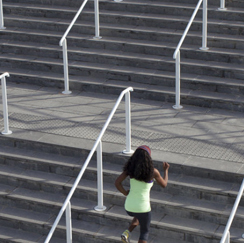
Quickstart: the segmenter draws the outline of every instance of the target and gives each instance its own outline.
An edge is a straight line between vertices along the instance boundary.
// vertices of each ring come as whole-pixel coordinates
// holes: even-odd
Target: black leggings
[[[126,211],[128,215],[137,218],[139,220],[140,228],[140,235],[139,240],[142,240],[147,241],[149,236],[149,229],[151,221],[151,210],[150,212],[142,213],[138,213],[130,212]]]

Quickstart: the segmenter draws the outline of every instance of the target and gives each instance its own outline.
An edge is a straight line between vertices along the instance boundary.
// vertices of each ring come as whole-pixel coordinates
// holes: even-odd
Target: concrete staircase
[[[44,241],[89,151],[70,147],[30,141],[30,140],[5,137],[0,137],[0,161],[1,165],[0,176],[0,199],[1,203],[0,218],[0,243],[22,242],[28,243]],[[153,214],[150,239],[150,243],[218,243],[221,237],[238,191],[243,175],[211,170],[179,165],[171,163],[169,185],[164,191],[155,184],[151,193]],[[98,212],[92,209],[97,205],[96,174],[96,161],[92,160],[77,189],[72,199],[73,242],[120,242],[120,234],[128,225],[130,221],[123,209],[124,197],[115,190],[114,182],[127,158],[126,156],[104,153],[104,203],[108,209],[104,212]],[[236,243],[244,241],[241,237],[243,230],[244,205],[243,200],[231,228],[231,242]],[[62,219],[51,242],[65,242],[65,226],[64,219]],[[138,238],[138,228],[132,236],[132,242],[136,243]],[[162,172],[162,161],[155,161],[155,166]]]
[[[175,67],[173,53],[196,5],[196,0],[151,1],[145,0],[132,1],[128,0],[119,3],[104,0],[100,2],[101,40],[94,40],[94,24],[93,1],[89,1],[77,23],[71,31],[68,37],[70,90],[84,90],[118,94],[123,87],[131,86],[135,88],[134,97],[170,102],[174,103]],[[243,30],[244,5],[242,1],[226,1],[227,12],[217,11],[219,0],[209,1],[208,47],[209,51],[204,52],[200,50],[201,44],[201,12],[199,13],[181,50],[181,72],[182,90],[181,103],[200,106],[221,108],[239,111],[244,111],[243,81],[244,77],[243,66],[244,51]],[[0,58],[0,72],[11,72],[11,81],[53,86],[64,88],[62,52],[59,41],[83,1],[45,0],[4,0],[4,17],[6,29],[0,32],[0,49],[2,54]]]

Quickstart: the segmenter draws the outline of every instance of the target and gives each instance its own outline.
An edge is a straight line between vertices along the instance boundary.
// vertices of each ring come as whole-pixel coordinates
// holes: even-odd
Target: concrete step
[[[12,223],[11,215],[13,215],[17,218],[14,218],[15,222],[23,220],[27,223],[32,220],[36,223],[40,222],[43,218],[44,222],[49,216],[42,215],[42,213],[48,211],[55,215],[62,204],[61,196],[42,192],[35,192],[26,189],[18,188],[1,200],[3,206],[7,205],[7,208],[2,209],[0,216],[9,222],[10,226]],[[97,205],[95,201],[88,201],[84,199],[80,200],[75,197],[72,201],[72,213],[74,220],[78,219],[82,219],[83,223],[96,223],[94,224],[102,223],[102,227],[108,227],[115,226],[123,230],[129,222],[130,219],[126,215],[122,205],[120,206],[112,206],[113,201],[109,201],[107,205],[108,208],[106,212],[102,212],[100,213],[93,210],[93,207]],[[170,235],[174,239],[181,238],[184,234],[183,238],[190,237],[190,233],[197,231],[193,229],[199,227],[198,220],[182,218],[179,218],[179,215],[170,215],[170,209],[168,206],[164,206],[167,210],[159,212],[153,212],[152,231],[156,235],[167,235],[167,230],[171,231]],[[218,225],[209,222],[205,224],[201,224],[201,230],[205,231],[206,234],[214,234],[210,232]],[[202,237],[201,234],[195,232],[199,240]],[[159,225],[165,228],[158,231],[157,228]],[[37,233],[40,231],[37,225],[35,225]],[[28,218],[22,219],[23,215],[28,215]],[[189,228],[191,227],[191,230],[185,232],[185,228]],[[194,211],[195,205],[191,212],[192,216]],[[238,229],[233,227],[232,230],[239,231]],[[178,221],[183,222],[184,228]],[[33,220],[36,216],[38,220]],[[101,221],[100,216],[104,219]],[[119,201],[123,201],[122,197]],[[219,234],[223,229],[219,230]],[[53,215],[52,220],[54,220],[54,215]],[[0,187],[4,189],[4,186]],[[192,242],[198,242],[197,240]],[[170,226],[171,224],[175,227]]]
[[[141,84],[131,81],[123,81],[116,79],[108,79],[86,76],[88,75],[74,77],[70,75],[70,90],[81,90],[91,92],[120,94],[123,89],[128,87],[128,85],[134,87],[134,91],[133,96],[136,98],[148,99],[173,103],[175,102],[175,88],[173,87],[160,86],[160,90],[156,85],[150,84]],[[243,99],[238,95],[229,94],[228,96],[224,93],[211,92],[195,90],[181,89],[181,103],[191,105],[199,105],[202,107],[213,107],[221,109],[226,109],[236,111],[243,111]],[[8,67],[0,69],[3,72],[10,72],[11,75],[8,81],[30,83],[28,84],[44,85],[50,87],[55,86],[64,89],[63,73],[55,74],[49,72],[31,71],[26,72],[25,70]],[[164,80],[173,86],[172,80],[174,78],[172,73],[164,73],[164,75],[160,75],[160,80]],[[196,77],[195,82],[210,81],[209,79],[203,79]],[[143,77],[146,81],[143,82],[147,82],[153,77],[145,76],[145,71]],[[190,78],[186,75],[184,79],[182,76],[181,80],[186,80],[187,83]],[[221,89],[222,86],[216,85],[216,89]],[[219,79],[220,84],[223,82]]]
[[[229,9],[230,8],[243,8],[244,5],[242,1],[234,1],[234,2],[230,0],[225,0],[226,7]],[[176,0],[172,0],[171,3],[175,3],[177,4],[181,3],[188,4],[197,4],[197,2],[193,0],[181,0],[183,1]],[[220,6],[220,2],[218,0],[215,0],[211,1],[211,3],[208,3],[212,6],[216,6],[218,9]],[[159,0],[152,0],[152,2],[157,2],[161,0]]]
[[[100,33],[102,37],[129,39],[153,41],[164,43],[164,42],[171,43],[175,43],[175,47],[177,45],[183,33],[182,29],[176,31],[168,29],[147,28],[139,26],[135,28],[121,25],[114,26],[106,24],[101,24]],[[56,29],[50,26],[50,30],[46,29],[44,30],[40,28],[37,30],[31,32],[27,29],[28,25],[16,28],[18,23],[12,26],[9,24],[6,30],[0,32],[2,38],[17,40],[26,40],[34,42],[38,40],[38,42],[44,42],[58,45],[61,38],[69,24],[70,23],[58,20],[58,25]],[[208,36],[208,47],[212,47],[232,49],[244,49],[244,42],[242,37],[231,35],[218,34],[216,33],[211,35],[211,32]],[[84,25],[78,24],[72,27],[78,31],[76,34],[72,34],[76,32],[72,30],[68,37],[68,43],[77,43],[81,42],[81,37],[84,42],[84,39],[91,39],[95,34],[94,25],[90,23],[82,24]],[[190,31],[184,42],[184,44],[196,45],[201,48],[202,42],[201,32]],[[44,21],[42,17],[35,22],[39,23],[43,22],[46,27],[49,22]],[[14,18],[6,17],[4,21],[13,20],[18,21],[18,17]],[[33,19],[29,19],[31,25],[37,26]],[[17,36],[13,36],[11,35],[17,32]],[[38,35],[38,38],[35,36]],[[81,28],[77,27],[81,26]]]
[[[73,184],[74,178],[70,174],[71,168],[75,168],[78,156],[74,158],[67,147],[56,145],[50,155],[45,152],[51,151],[50,144],[36,143],[8,138],[0,138],[1,143],[9,144],[10,148],[1,146],[2,151],[1,180],[1,205],[5,208],[1,212],[1,223],[7,223],[9,227],[13,224],[21,230],[31,230],[44,235],[49,226],[43,227],[41,220],[54,219],[50,214],[55,215]],[[224,194],[229,196],[238,189],[234,182],[237,176],[226,172],[215,172],[208,169],[199,169],[171,164],[172,172],[167,190],[162,192],[155,186],[152,192],[152,205],[155,215],[152,224],[152,236],[170,237],[169,242],[184,240],[191,242],[215,242],[219,240],[232,207],[234,198],[224,199]],[[89,224],[92,229],[99,223],[100,228],[110,228],[120,222],[116,227],[119,231],[123,231],[130,219],[125,217],[123,206],[124,197],[117,192],[112,182],[121,169],[120,159],[114,159],[122,157],[117,155],[110,156],[105,154],[105,158],[109,158],[109,163],[104,163],[105,172],[104,181],[104,201],[109,211],[98,213],[92,210],[97,201],[96,182],[94,176],[96,172],[94,161],[89,167],[88,175],[92,181],[84,178],[76,191],[72,202],[74,219],[74,225]],[[241,205],[232,229],[233,242],[241,242],[240,235],[243,219],[243,210]],[[78,240],[85,235],[75,227],[74,239]],[[101,240],[113,237],[119,241],[119,232],[116,237],[111,233]],[[57,232],[59,236],[64,234],[62,225]],[[214,179],[202,179],[198,177],[202,174]],[[210,196],[209,191],[213,190],[219,197]],[[233,178],[233,183],[227,183],[225,178]],[[87,241],[91,235],[90,231],[85,233]],[[50,213],[38,217],[43,211]],[[70,161],[67,155],[73,157]],[[117,161],[114,166],[111,161]],[[222,182],[215,179],[222,178]],[[155,161],[158,167],[160,162]],[[68,160],[70,164],[64,164]],[[195,193],[191,190],[195,187]],[[122,161],[126,160],[123,155]],[[22,217],[28,215],[27,219]]]
[[[62,201],[60,195],[41,192],[34,192],[30,190],[18,188],[15,189],[1,200],[1,205],[6,206],[0,213],[0,224],[3,219],[8,222],[9,227],[14,222],[14,224],[22,224],[19,222],[23,221],[28,225],[31,221],[33,225],[27,229],[32,231],[34,226],[36,232],[40,232],[40,234],[44,234],[44,230],[39,228],[38,224],[42,221],[44,222],[50,218],[50,224],[54,219],[54,215],[62,205]],[[207,222],[205,225],[201,220],[201,224],[197,219],[193,219],[179,218],[179,215],[171,215],[171,211],[175,211],[176,208],[172,209],[166,205],[162,206],[166,208],[164,212],[160,211],[154,212],[151,226],[153,235],[169,236],[169,232],[172,239],[188,239],[192,242],[197,242],[204,237],[218,238],[222,232],[223,228],[218,229],[218,234],[214,235],[214,231],[218,228],[217,224]],[[74,218],[73,222],[80,218],[84,224],[88,223],[99,224],[103,227],[109,227],[114,226],[123,230],[129,222],[130,218],[126,216],[122,205],[118,206],[112,205],[114,200],[109,200],[107,203],[108,210],[105,212],[97,212],[93,210],[93,207],[97,205],[95,201],[73,198],[72,203],[72,214]],[[190,207],[191,214],[194,215],[194,208],[197,207],[196,203],[194,207]],[[192,241],[191,238],[194,234],[197,239],[197,241]],[[242,231],[233,227],[232,230],[240,233]],[[204,236],[199,230],[200,224],[201,226],[201,230],[204,231]],[[43,211],[51,213],[43,215]],[[20,227],[21,230],[26,230],[27,228]],[[232,237],[237,239],[238,235]],[[157,204],[157,208],[163,207],[158,205]],[[216,217],[215,213],[209,209]],[[162,202],[161,201],[158,197],[158,202]],[[160,231],[156,230],[159,226]],[[28,215],[27,218],[22,215]],[[104,219],[101,221],[100,216]],[[0,187],[4,189],[4,185]],[[123,201],[122,197],[119,201]],[[232,241],[236,243],[240,241]],[[38,211],[33,212],[34,209]],[[201,217],[199,213],[198,217]],[[152,203],[153,206],[154,199]]]
[[[156,64],[153,63],[163,61],[162,56],[168,57],[170,61],[174,63],[173,56],[176,46],[171,43],[164,43],[164,44],[152,42],[147,42],[135,43],[132,39],[131,41],[127,40],[113,38],[112,40],[106,38],[98,41],[91,39],[86,39],[81,42],[79,47],[70,45],[68,50],[69,56],[69,61],[75,60],[78,61],[96,62],[109,63],[109,61],[116,64],[117,63],[111,58],[116,58],[121,60],[121,65],[126,65],[140,66],[140,64],[135,65],[134,63],[130,64],[129,62],[131,59],[131,63],[135,59],[145,62],[146,68],[151,68],[147,61],[152,63],[153,67],[157,68]],[[227,64],[230,68],[232,64],[241,64],[244,59],[244,52],[241,50],[229,50],[217,48],[212,48],[206,52],[201,50],[196,46],[185,45],[181,50],[181,59],[183,66],[186,61],[192,62],[198,60],[203,65],[203,61],[219,62],[219,66]],[[29,43],[17,41],[5,41],[0,42],[0,47],[1,53],[22,55],[28,53],[29,56],[35,56],[51,58],[55,58],[63,60],[62,48],[56,45],[52,45],[41,43],[40,44],[29,42]]]
[[[192,212],[203,221],[207,221],[223,224],[227,218],[239,190],[239,183],[229,183],[207,178],[200,178],[200,173],[195,171],[195,177],[182,174],[175,174],[173,170],[178,170],[177,165],[171,164],[172,171],[167,189],[162,190],[155,184],[152,193],[152,206],[155,212],[171,214],[175,216],[180,215],[185,218],[194,218]],[[21,187],[36,190],[35,194],[38,194],[38,188],[51,193],[60,194],[54,197],[62,201],[72,185],[73,178],[77,176],[81,167],[77,163],[78,158],[72,158],[55,155],[50,155],[46,153],[39,153],[21,149],[15,149],[16,154],[13,154],[13,150],[9,148],[4,147],[1,153],[2,170],[0,176],[2,183],[8,183],[13,187]],[[115,190],[113,182],[120,173],[122,164],[115,165],[110,163],[104,163],[104,177],[106,196],[105,200],[108,204],[112,204],[123,206],[123,197],[120,195],[114,195]],[[92,199],[96,202],[96,162],[91,161],[83,178],[76,195],[88,200]],[[235,225],[239,227],[243,224],[238,221],[241,214],[237,216]],[[161,166],[161,162],[155,162],[155,166]],[[86,197],[82,196],[82,191],[86,191]],[[60,186],[63,182],[63,190],[60,190]],[[56,201],[49,204],[56,205]],[[42,196],[39,198],[47,198],[47,196]],[[64,161],[69,161],[69,164],[65,163]],[[11,175],[13,179],[7,178]],[[211,218],[215,215],[214,220]],[[11,155],[8,151],[12,151]],[[125,185],[129,185],[128,181]],[[192,167],[187,170],[192,170]],[[47,179],[52,177],[52,180]],[[19,197],[18,202],[21,202]]]
[[[18,231],[22,233],[21,235],[24,241],[14,241],[14,237],[16,237],[16,233],[13,234],[13,239],[8,239],[8,242],[27,242],[26,240],[30,232],[34,232],[39,233],[39,237],[38,241],[33,242],[44,242],[45,239],[55,218],[49,219],[47,214],[46,218],[44,213],[38,213],[31,210],[20,209],[18,208],[7,207],[0,211],[0,225],[4,224],[4,225],[8,224],[9,226],[6,228],[14,227],[18,229]],[[95,242],[99,240],[101,242],[120,242],[120,235],[113,232],[109,234],[109,227],[104,226],[94,223],[86,221],[72,219],[73,230],[72,234],[74,243],[80,242],[81,240],[84,242]],[[61,242],[66,242],[65,220],[63,218],[54,233],[54,239],[50,241],[54,243]],[[115,232],[118,232],[122,230],[121,228],[115,227]],[[102,234],[106,230],[106,235]],[[131,242],[136,242],[135,240]]]
[[[9,227],[1,227],[0,233],[2,229],[6,230],[0,236],[1,242],[44,242],[47,235],[46,231],[50,229],[50,225],[44,224],[46,226],[41,229],[41,222],[44,216],[40,214],[31,210],[22,209],[8,206],[3,210],[1,210],[0,215],[0,222],[1,224],[3,219],[10,224],[15,222],[15,224],[19,224],[19,229],[14,231]],[[81,209],[80,218],[74,219],[72,220],[73,232],[73,242],[77,243],[81,241],[84,242],[120,242],[120,235],[127,226],[129,221],[128,216],[126,220],[125,219],[125,213],[120,220],[121,225],[117,224],[113,226],[113,230],[111,230],[111,226],[101,225],[95,222],[90,221],[90,218],[85,218],[86,220],[84,222],[84,216],[82,216],[82,213],[87,211],[96,212],[91,209],[90,211],[91,201],[90,205],[86,205],[86,208],[78,207]],[[65,242],[65,224],[64,219],[61,219],[61,222],[57,229],[57,234],[55,231],[54,236],[50,242],[52,243]],[[139,233],[137,228],[132,235],[131,242],[136,243]],[[151,233],[149,241],[150,243],[157,242],[158,238]],[[175,239],[169,238],[165,238],[166,242],[169,243],[175,242]],[[190,243],[187,241],[177,239],[181,243]],[[102,213],[98,213],[97,217],[105,215],[103,211]],[[111,213],[107,212],[109,214],[108,218],[110,217],[114,217],[112,211]],[[30,231],[35,229],[36,234],[30,233]],[[76,206],[74,204],[72,212],[74,211]],[[124,225],[123,221],[128,221]],[[6,237],[8,241],[3,241]],[[23,215],[28,215],[27,217],[23,217]],[[114,223],[117,220],[113,219]],[[27,225],[24,227],[23,225]],[[41,215],[40,217],[37,216]]]
[[[161,57],[137,55],[134,56],[123,54],[115,56],[111,53],[102,53],[99,55],[95,52],[89,51],[91,52],[78,53],[75,59],[75,52],[69,63],[69,74],[72,76],[87,76],[98,77],[104,79],[112,79],[122,81],[122,80],[155,85],[173,87],[174,85],[174,79],[172,78],[169,82],[163,78],[167,75],[173,77],[174,61],[168,57]],[[204,91],[203,87],[206,86],[205,90],[215,92],[218,84],[220,92],[222,84],[224,93],[231,93],[235,94],[235,88],[242,93],[243,86],[241,81],[244,75],[241,65],[235,64],[229,64],[213,62],[212,61],[209,67],[210,62],[199,61],[196,63],[190,59],[182,59],[181,65],[182,75],[188,77],[189,81],[188,82],[182,82],[182,88],[188,89],[189,88]],[[43,57],[36,58],[33,56],[9,54],[3,54],[1,57],[1,69],[10,72],[9,68],[23,69],[37,71],[59,73],[63,73],[63,63],[62,59]],[[198,83],[202,83],[199,88],[196,81],[192,82],[190,77],[194,77],[198,76]],[[227,82],[223,78],[228,78],[232,82]],[[138,62],[139,57],[142,62]],[[213,81],[217,78],[217,82]],[[214,82],[212,86],[211,80]]]
[[[108,15],[115,16],[115,14],[118,14],[132,18],[135,18],[134,21],[129,21],[131,23],[145,26],[145,21],[150,22],[150,27],[155,26],[160,27],[160,25],[167,15],[170,19],[173,16],[178,16],[190,18],[196,6],[187,4],[180,4],[178,5],[160,2],[156,3],[151,1],[141,1],[134,2],[126,1],[122,1],[119,6],[116,2],[103,1],[99,3],[100,13],[100,21],[109,22]],[[17,15],[38,17],[55,18],[63,18],[64,11],[67,19],[73,19],[77,11],[76,7],[60,5],[51,6],[35,5],[26,4],[6,3],[4,6],[4,14],[8,14]],[[239,21],[243,21],[244,14],[244,10],[239,8],[233,8],[227,11],[217,11],[217,7],[208,7],[208,18],[210,26],[211,24],[211,20],[218,19],[218,20]],[[94,3],[91,0],[86,6],[84,10],[82,11],[80,19],[85,19],[87,20],[91,18],[84,17],[88,14],[94,15],[93,11],[94,7]],[[202,14],[200,10],[196,18],[200,19]],[[153,23],[153,21],[157,21],[158,18],[159,23]],[[138,20],[138,14],[140,14],[140,20]],[[125,11],[128,14],[121,14]],[[121,17],[120,15],[119,21],[121,21]],[[126,22],[128,25],[128,20]]]
[[[172,172],[168,188],[163,191],[168,194],[167,198],[177,195],[178,196],[188,196],[198,200],[199,199],[214,201],[220,200],[225,203],[229,204],[233,204],[238,192],[240,183],[228,182],[217,182],[213,179],[207,178],[201,178],[201,174],[199,170],[195,170],[194,175],[197,175],[197,177],[188,174],[193,168],[184,169],[179,176],[177,166],[173,164],[171,167],[172,168]],[[76,177],[81,169],[82,164],[85,160],[85,158],[71,157],[43,153],[39,153],[26,150],[15,149],[15,154],[13,154],[13,149],[7,147],[3,147],[3,152],[1,149],[0,158],[1,164],[5,166],[7,171],[9,166],[23,170],[23,174],[26,174],[25,170],[40,171],[54,174],[64,176],[63,180],[68,181],[65,176],[72,177]],[[111,181],[115,181],[116,177],[120,174],[121,168],[124,163],[122,162],[118,164],[104,163],[104,182],[111,183]],[[85,179],[92,179],[96,180],[97,176],[96,173],[97,169],[95,160],[92,160],[89,165],[87,171],[83,177]],[[215,172],[212,176],[216,178],[222,176],[220,172]],[[156,161],[155,165],[161,172],[161,163]],[[155,196],[161,191],[156,184],[155,189]],[[119,161],[124,161],[125,157],[115,159]],[[70,164],[66,164],[68,160]],[[6,175],[6,172],[1,175]],[[237,175],[235,175],[236,180]],[[128,186],[128,181],[126,185]]]
[[[139,26],[143,28],[157,28],[158,30],[167,28],[173,30],[180,30],[184,31],[189,21],[189,17],[169,15],[144,14],[139,17],[137,13],[134,14],[132,13],[125,15],[124,12],[106,11],[100,11],[99,17],[101,24],[101,28],[103,28],[102,22],[104,25],[113,23],[112,25],[128,26],[128,28],[135,28]],[[35,25],[37,29],[50,30],[60,30],[65,32],[68,26],[66,27],[62,26],[61,22],[65,21],[69,25],[75,14],[75,11],[72,11],[69,16],[68,11],[69,10],[63,9],[63,13],[60,13],[61,10],[58,11],[56,18],[47,17],[51,14],[45,14],[44,12],[44,17],[36,17],[34,12],[32,17],[28,10],[28,14],[18,15],[10,14],[12,15],[5,14],[5,25],[13,27],[34,28],[33,21],[37,22]],[[208,33],[243,36],[242,28],[243,24],[242,22],[215,19],[208,19]],[[77,28],[79,24],[84,24],[89,23],[94,25],[94,11],[84,10],[81,17],[80,16],[81,20],[77,20],[75,25],[72,29],[80,33],[84,33],[84,30]],[[199,31],[198,35],[202,35],[202,18],[196,18],[193,23],[191,27],[191,31]],[[64,21],[61,16],[65,14],[67,17]],[[50,8],[51,13],[54,11]],[[39,8],[36,9],[40,12]],[[37,13],[37,16],[41,15]]]
[[[105,58],[108,54],[108,59],[111,59],[110,55],[117,58],[131,56],[126,59],[138,59],[138,55],[140,54],[139,59],[153,61],[153,60],[160,61],[160,56],[168,56],[174,63],[173,54],[177,46],[171,43],[167,43],[144,41],[136,42],[132,40],[120,39],[113,38],[111,39],[106,37],[98,41],[91,39],[85,38],[78,44],[69,41],[69,60],[83,60],[90,61],[87,55],[99,55]],[[196,60],[217,61],[221,63],[234,64],[241,64],[244,58],[244,52],[241,50],[232,50],[217,48],[212,48],[206,52],[200,50],[198,46],[184,45],[181,50],[182,63],[184,64],[184,58]],[[28,42],[30,43],[18,41],[8,41],[2,40],[0,43],[0,49],[2,53],[8,53],[32,55],[37,55],[40,57],[63,58],[62,53],[62,48],[57,45],[52,45],[45,43]],[[94,59],[99,62],[98,58]],[[103,63],[106,63],[103,58]],[[119,48],[120,52],[117,51]]]
[[[8,243],[12,242],[19,243],[43,243],[45,239],[43,236],[34,232],[26,231],[18,229],[14,229],[10,227],[5,227],[1,225],[0,232],[0,241],[3,243]],[[53,237],[53,239],[49,242],[56,243],[65,243],[66,241],[66,240],[59,238]]]
[[[38,4],[49,5],[66,6],[79,7],[82,5],[78,2],[73,0],[71,0],[68,2],[64,0],[51,0],[53,1],[45,0],[36,0],[38,1],[32,0],[22,0],[24,1],[16,0],[7,0],[4,2],[9,3],[16,3],[23,4],[21,3],[30,4]],[[195,6],[198,3],[194,0],[181,0],[183,1],[177,0],[167,1],[157,0],[153,0],[151,1],[145,1],[145,2],[153,4],[162,4],[172,5],[176,7],[182,5],[183,3],[185,7],[189,5]],[[242,1],[237,1],[225,0],[225,4],[228,9],[229,12],[233,9],[244,8],[244,5]],[[209,7],[212,7],[217,9],[221,6],[219,0],[214,0],[208,3]],[[119,4],[128,3],[126,2],[132,3],[129,1],[124,0],[123,3],[119,3]],[[138,2],[142,2],[141,0]]]

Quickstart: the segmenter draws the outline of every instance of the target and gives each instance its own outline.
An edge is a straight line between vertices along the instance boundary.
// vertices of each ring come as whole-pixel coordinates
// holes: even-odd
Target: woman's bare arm
[[[129,194],[129,190],[125,190],[122,184],[122,182],[126,179],[127,175],[126,172],[122,172],[124,173],[120,174],[120,176],[116,179],[115,184],[116,188],[124,195],[127,196]]]
[[[160,173],[157,169],[154,169],[154,177],[158,184],[164,188],[167,186],[168,180],[168,173],[169,167],[170,167],[168,163],[164,162],[163,165],[164,172],[164,176],[162,177]]]

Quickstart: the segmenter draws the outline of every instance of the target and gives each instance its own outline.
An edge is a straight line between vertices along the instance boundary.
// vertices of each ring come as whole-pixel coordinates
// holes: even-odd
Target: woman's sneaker
[[[122,233],[121,238],[122,242],[126,243],[130,243],[129,236],[130,238],[130,234],[129,230],[126,230]]]

